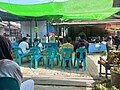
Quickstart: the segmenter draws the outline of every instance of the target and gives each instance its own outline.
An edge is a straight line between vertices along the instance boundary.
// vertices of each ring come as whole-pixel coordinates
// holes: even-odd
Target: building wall
[[[38,31],[38,38],[42,38],[43,36],[47,34],[47,28],[46,21],[37,21]],[[22,37],[26,37],[26,34],[29,34],[30,36],[30,21],[22,21],[21,24],[21,29]],[[36,33],[34,31],[35,23],[36,22],[32,21],[32,38],[35,38],[36,37]]]

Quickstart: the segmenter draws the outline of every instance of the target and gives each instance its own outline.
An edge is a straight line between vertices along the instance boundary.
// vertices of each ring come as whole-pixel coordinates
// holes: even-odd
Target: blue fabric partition
[[[101,52],[107,50],[106,45],[107,44],[99,43],[89,43],[88,52],[91,53]]]
[[[16,48],[17,46],[18,48],[18,43],[16,42],[11,42],[12,49]]]
[[[44,47],[47,47],[58,46],[58,43],[42,43],[43,48]]]
[[[50,33],[54,33],[54,27],[50,25],[48,27],[48,32]]]

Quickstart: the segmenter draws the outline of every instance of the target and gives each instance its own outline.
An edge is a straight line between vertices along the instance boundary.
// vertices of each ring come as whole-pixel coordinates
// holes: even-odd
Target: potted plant
[[[120,57],[119,59],[120,55],[120,52],[115,53],[117,52],[111,52],[111,55],[109,55],[110,60],[113,60],[108,62],[111,64],[113,64],[113,67],[111,69],[111,81],[112,85],[117,86],[115,87],[120,88]]]

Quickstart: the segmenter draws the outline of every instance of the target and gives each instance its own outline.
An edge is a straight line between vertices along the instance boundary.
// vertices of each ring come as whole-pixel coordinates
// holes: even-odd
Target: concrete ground
[[[39,68],[37,69],[32,68],[31,70],[29,67],[29,63],[27,62],[28,63],[23,63],[21,67],[22,72],[26,80],[27,79],[32,78],[35,82],[35,90],[91,90],[95,83],[98,83],[100,80],[100,78],[98,74],[99,70],[99,67],[97,62],[98,62],[100,55],[101,54],[88,54],[87,61],[87,70],[85,74],[83,70],[84,69],[80,69],[80,71],[76,71],[76,68],[74,67],[71,72],[68,67],[65,72],[61,67],[61,65],[57,66],[56,64],[55,67],[52,69],[49,68],[45,69],[46,68],[42,65],[42,61],[40,64]]]
[[[35,90],[91,90],[91,88],[82,87],[78,87],[68,86],[70,87],[66,86],[50,86],[40,85],[36,85],[35,88]]]

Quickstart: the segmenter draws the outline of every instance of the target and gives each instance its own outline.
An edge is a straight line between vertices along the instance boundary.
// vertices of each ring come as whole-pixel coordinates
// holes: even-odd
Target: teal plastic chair
[[[18,82],[15,78],[9,77],[0,77],[0,90],[20,90],[20,87]]]
[[[60,58],[60,50],[59,46],[56,45],[52,47],[55,49],[55,58],[57,58],[57,66],[59,64]]]
[[[86,72],[86,62],[87,50],[84,48],[80,48],[76,49],[76,54],[74,64],[74,66],[77,60],[77,70],[79,70],[80,62],[82,59],[83,61],[84,72]]]
[[[48,66],[49,61],[50,62],[51,68],[51,70],[54,66],[55,52],[55,49],[52,47],[47,47],[49,48],[45,48],[47,49],[45,50],[47,54],[46,59],[46,69]]]
[[[44,64],[44,57],[41,51],[40,47],[36,46],[35,48],[36,48],[35,61],[35,70],[36,68],[37,70],[40,59],[43,61],[43,66]]]
[[[18,63],[20,67],[21,66],[22,60],[23,57],[27,57],[28,55],[29,54],[24,54],[21,48],[19,47],[18,47],[14,48],[14,50],[16,59],[18,59]]]
[[[29,58],[30,64],[30,68],[32,68],[34,64],[35,58],[35,53],[36,55],[35,51],[36,53],[36,49],[32,47],[31,49],[30,47]]]
[[[29,51],[30,55],[30,59],[29,57],[30,63],[30,67],[31,69],[33,65],[35,62],[35,69],[39,68],[38,67],[38,66],[40,59],[43,60],[43,66],[44,64],[44,56],[43,56],[41,51],[40,48],[41,47],[36,47],[38,46],[30,48],[30,53]]]
[[[62,61],[63,69],[65,70],[66,65],[66,61],[69,61],[69,66],[71,71],[72,69],[72,49],[70,48],[63,48],[62,51]]]

